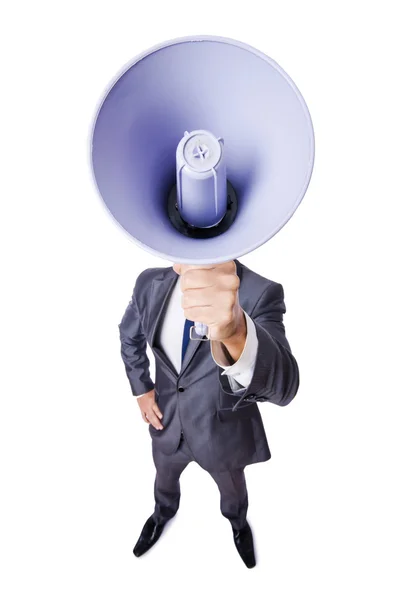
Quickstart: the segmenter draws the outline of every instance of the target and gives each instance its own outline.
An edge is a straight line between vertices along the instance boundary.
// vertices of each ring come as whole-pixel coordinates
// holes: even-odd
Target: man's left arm
[[[214,360],[218,365],[225,364],[221,357],[223,351],[223,358],[228,358],[226,370],[220,365],[218,372],[220,384],[224,392],[235,395],[238,400],[234,409],[244,402],[268,401],[283,406],[287,405],[296,395],[299,385],[299,369],[286,337],[283,316],[286,311],[283,288],[281,284],[273,283],[268,286],[259,299],[253,310],[250,318],[246,319],[247,328],[244,348],[238,360],[233,362],[232,351],[236,357],[236,343],[233,339],[222,342],[211,342]],[[254,331],[256,335],[257,347],[255,359],[248,358],[248,351],[244,360],[244,355],[247,349],[253,349],[255,340]],[[237,382],[246,387],[238,389],[236,384],[230,383],[229,376],[233,376],[233,368]],[[242,365],[245,369],[243,379],[239,379],[237,373],[243,373]],[[240,357],[244,361],[239,364]],[[222,350],[218,349],[221,344]]]

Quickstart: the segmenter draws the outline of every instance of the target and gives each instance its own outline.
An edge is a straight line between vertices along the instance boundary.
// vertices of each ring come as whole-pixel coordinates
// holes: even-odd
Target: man
[[[142,417],[149,427],[156,470],[154,511],[145,524],[134,550],[135,556],[140,556],[154,545],[160,536],[166,523],[178,511],[180,496],[179,476],[190,461],[195,461],[213,477],[220,491],[222,514],[231,522],[235,546],[248,569],[256,565],[251,529],[246,519],[248,503],[244,472],[245,465],[268,460],[271,456],[257,402],[268,401],[284,407],[296,396],[299,384],[299,370],[285,335],[283,320],[285,309],[282,286],[257,274],[236,260],[216,265],[197,266],[177,264],[172,267],[148,269],[142,272],[137,279],[132,298],[119,326],[122,356],[133,395],[137,396]],[[194,321],[208,325],[210,341],[189,339],[189,329]],[[153,350],[156,363],[156,380],[154,385],[150,377],[146,346],[147,342]]]

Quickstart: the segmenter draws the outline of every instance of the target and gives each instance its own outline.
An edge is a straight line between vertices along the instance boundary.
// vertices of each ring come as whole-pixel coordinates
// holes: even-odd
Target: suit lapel
[[[154,279],[153,278],[150,296],[151,305],[150,306],[150,316],[152,321],[148,338],[149,344],[153,347],[162,315],[168,298],[178,279],[177,273],[171,267],[164,270],[161,276]]]
[[[208,341],[203,341],[205,336],[201,336],[200,339],[196,340],[189,339],[185,354],[182,362],[180,374],[185,370],[193,358],[201,344],[202,343],[211,343]]]

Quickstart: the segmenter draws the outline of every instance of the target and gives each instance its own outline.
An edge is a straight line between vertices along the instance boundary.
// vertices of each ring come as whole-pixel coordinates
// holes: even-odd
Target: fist
[[[152,390],[140,396],[137,399],[143,420],[147,423],[149,423],[154,427],[159,430],[164,429],[161,420],[163,416],[155,400],[155,395],[154,390]]]
[[[234,261],[230,261],[221,264],[200,266],[196,265],[174,264],[173,268],[180,276],[180,284],[183,294],[181,300],[185,318],[206,324],[209,330],[208,335],[209,339],[223,342],[236,336],[246,336],[246,325],[243,311],[239,304],[238,292],[240,281],[236,271],[236,265]]]

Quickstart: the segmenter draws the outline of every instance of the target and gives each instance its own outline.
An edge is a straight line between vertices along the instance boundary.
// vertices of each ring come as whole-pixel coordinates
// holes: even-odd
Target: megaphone
[[[314,132],[308,108],[296,85],[276,62],[256,49],[238,41],[214,36],[194,36],[167,41],[137,56],[111,83],[100,104],[94,122],[91,143],[92,170],[99,193],[112,216],[140,247],[164,259],[178,263],[206,265],[225,262],[249,253],[269,240],[288,222],[302,200],[309,184],[314,162]],[[194,330],[198,336],[207,336],[207,326],[195,322]]]

